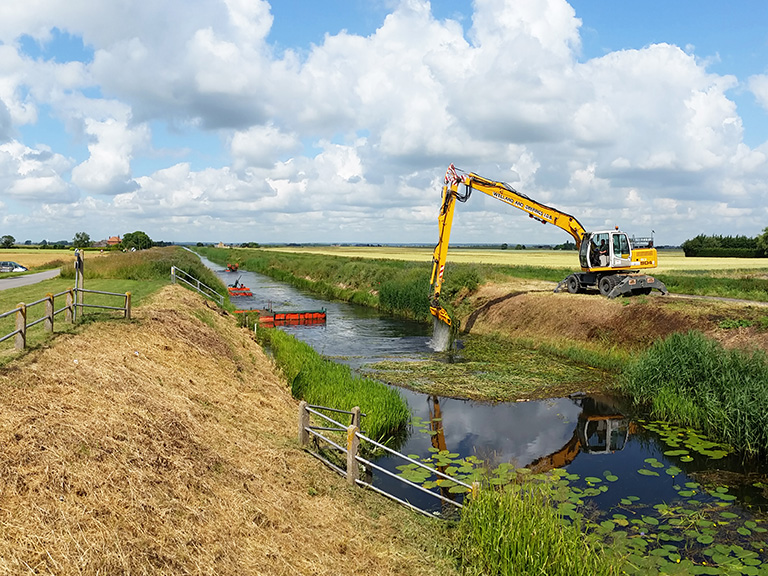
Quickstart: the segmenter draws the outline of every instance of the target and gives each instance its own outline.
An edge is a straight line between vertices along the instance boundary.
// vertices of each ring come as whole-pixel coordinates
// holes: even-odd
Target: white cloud
[[[70,216],[90,211],[106,223],[125,218],[136,229],[153,227],[181,240],[200,233],[200,239],[303,240],[433,242],[440,181],[449,162],[493,179],[506,180],[523,193],[572,212],[587,227],[629,223],[653,227],[671,244],[701,232],[754,234],[765,217],[768,145],[752,149],[743,142],[743,124],[730,94],[740,79],[712,73],[691,49],[663,43],[609,53],[591,60],[581,60],[580,19],[565,0],[475,0],[470,28],[455,20],[435,20],[427,0],[402,0],[368,37],[342,31],[303,51],[275,53],[268,40],[274,17],[263,0],[217,0],[103,3],[92,0],[35,0],[0,4],[0,183],[14,198],[40,202],[57,196],[70,203]],[[460,208],[454,237],[460,241],[564,241],[560,231],[546,231],[497,202],[474,198]],[[20,53],[21,33],[49,44],[53,26],[82,40],[95,56],[89,63],[33,60]],[[167,146],[150,128],[151,122],[187,127],[186,156],[162,167],[153,151]],[[46,114],[62,122],[68,133],[25,143],[22,131],[43,125]],[[753,75],[746,84],[768,110],[768,75]],[[222,151],[198,148],[194,139],[199,132],[214,133],[222,144]],[[114,233],[115,224],[106,224],[92,237]],[[59,146],[67,139],[74,154]]]
[[[748,83],[749,89],[754,95],[759,104],[765,109],[768,110],[768,75],[762,74],[758,75],[749,76]]]
[[[73,201],[79,195],[75,189],[68,185],[61,175],[69,169],[71,163],[62,156],[54,153],[48,149],[31,149],[17,141],[13,141],[0,145],[0,186],[6,196],[29,202],[43,201],[51,203],[64,203]]]

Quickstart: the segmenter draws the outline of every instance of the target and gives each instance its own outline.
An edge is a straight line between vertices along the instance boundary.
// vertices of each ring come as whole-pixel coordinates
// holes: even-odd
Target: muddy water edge
[[[768,470],[763,462],[743,460],[731,447],[717,445],[692,431],[645,419],[622,400],[604,392],[610,389],[610,375],[490,338],[467,338],[453,354],[435,354],[430,347],[431,326],[384,316],[375,311],[348,303],[325,301],[280,282],[247,271],[229,272],[203,259],[229,285],[236,279],[250,288],[254,296],[233,299],[239,309],[270,308],[281,311],[325,308],[328,316],[324,325],[281,327],[327,357],[399,387],[412,412],[412,427],[398,450],[470,480],[481,475],[487,483],[500,484],[538,473],[553,472],[557,483],[556,504],[565,517],[586,521],[638,557],[655,557],[660,562],[674,564],[686,558],[717,571],[720,565],[744,574],[763,573],[768,525]],[[441,484],[383,456],[377,464],[452,498],[464,498],[460,488]],[[439,504],[414,489],[405,489],[384,475],[373,483],[437,515],[446,513]]]

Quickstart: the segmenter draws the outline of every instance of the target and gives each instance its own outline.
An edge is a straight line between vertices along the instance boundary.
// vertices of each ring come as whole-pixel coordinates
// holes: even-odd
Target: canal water
[[[760,530],[768,506],[766,468],[758,463],[746,463],[684,430],[669,429],[658,423],[629,420],[627,407],[614,398],[577,397],[514,403],[488,403],[432,396],[400,389],[410,407],[415,425],[399,451],[425,460],[439,448],[457,458],[476,457],[492,467],[505,463],[539,472],[559,468],[567,472],[574,493],[583,495],[598,516],[611,518],[616,515],[647,518],[668,506],[682,510],[727,509],[742,519],[755,519],[759,530],[744,538],[768,539]],[[325,301],[270,278],[245,271],[231,272],[203,259],[228,285],[238,280],[250,288],[254,296],[234,299],[239,309],[270,308],[281,311],[327,309],[326,324],[284,327],[280,328],[312,346],[317,352],[358,369],[381,360],[426,358],[434,354],[430,346],[431,326],[385,316],[373,310],[348,303]],[[374,476],[374,485],[394,490],[400,497],[439,514],[441,505],[414,489],[405,489],[382,473]],[[393,471],[404,462],[381,458],[376,463]]]

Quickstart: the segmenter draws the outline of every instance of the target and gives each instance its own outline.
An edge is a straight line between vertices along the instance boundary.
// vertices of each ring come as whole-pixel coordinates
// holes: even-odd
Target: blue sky
[[[768,224],[768,7],[756,0],[727,4],[711,1],[597,3],[585,0],[445,0],[373,0],[285,1],[199,0],[192,11],[183,0],[112,5],[92,0],[77,0],[65,6],[53,0],[0,6],[0,234],[12,234],[18,241],[69,238],[84,230],[96,239],[140,229],[156,239],[175,241],[434,243],[440,182],[448,164],[508,183],[532,197],[572,213],[590,229],[621,227],[638,236],[654,229],[660,244],[677,244],[698,234],[759,234]],[[522,214],[487,198],[474,198],[459,209],[453,236],[455,242],[562,243],[563,231],[533,226]]]

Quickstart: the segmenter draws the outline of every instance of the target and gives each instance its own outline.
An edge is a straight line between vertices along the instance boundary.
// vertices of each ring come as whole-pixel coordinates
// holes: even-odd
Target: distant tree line
[[[730,257],[753,258],[768,257],[768,226],[761,235],[753,238],[742,236],[699,235],[692,239],[687,240],[681,245],[686,257]]]
[[[109,247],[108,249],[118,250],[145,249],[155,246],[165,246],[172,245],[172,243],[160,241],[153,241],[144,231],[137,231],[124,234],[120,243],[114,246]],[[77,232],[72,241],[63,240],[52,242],[44,239],[36,246],[41,249],[64,249],[70,246],[81,249],[91,248],[94,243],[86,232]],[[0,248],[9,249],[16,247],[16,239],[11,235],[0,236]],[[23,243],[27,246],[32,246],[32,241],[28,240]]]

